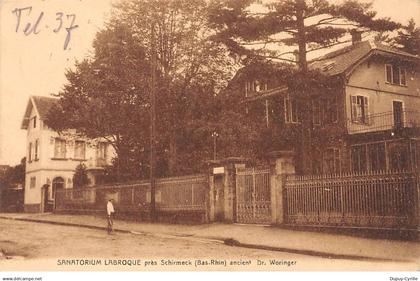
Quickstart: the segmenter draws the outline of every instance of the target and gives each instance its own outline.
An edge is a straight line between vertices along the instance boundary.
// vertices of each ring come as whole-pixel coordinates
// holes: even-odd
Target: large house
[[[93,140],[80,137],[73,132],[59,133],[49,128],[45,122],[46,117],[49,110],[56,105],[58,99],[49,97],[31,96],[27,105],[21,128],[27,130],[27,142],[24,208],[25,212],[42,212],[51,210],[57,190],[73,187],[73,177],[76,167],[81,163],[85,165],[90,180],[90,184],[94,185],[105,166],[110,165],[114,152],[107,142],[100,140]]]
[[[318,71],[326,76],[330,87],[319,88],[315,87],[305,96],[291,91],[287,86],[262,74],[253,76],[236,77],[237,81],[241,81],[246,103],[246,111],[259,110],[263,117],[261,122],[268,128],[276,128],[280,134],[276,149],[290,149],[296,152],[297,172],[303,174],[325,174],[349,172],[361,172],[387,170],[420,169],[420,86],[419,57],[390,47],[375,41],[362,41],[355,36],[351,45],[325,55],[309,63],[309,69]]]

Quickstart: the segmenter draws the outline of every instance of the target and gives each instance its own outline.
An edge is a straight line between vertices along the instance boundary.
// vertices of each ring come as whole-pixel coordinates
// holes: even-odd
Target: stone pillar
[[[225,169],[224,180],[224,222],[234,222],[236,215],[236,170],[240,168],[245,168],[245,164],[246,160],[240,157],[231,157],[223,160],[224,165]]]
[[[215,204],[216,206],[215,197],[215,192],[216,194],[215,187],[215,181],[214,168],[218,167],[221,165],[219,161],[209,161],[208,163],[207,161],[208,167],[207,172],[208,176],[208,180],[209,188],[207,198],[208,196],[207,205],[208,222],[214,222],[215,220]]]
[[[285,211],[286,206],[285,201],[285,197],[284,190],[285,180],[287,175],[295,173],[295,166],[294,157],[295,155],[293,151],[275,151],[270,153],[270,177],[271,199],[272,224],[280,224],[284,223]]]
[[[208,161],[208,176],[209,185],[208,202],[208,217],[210,222],[216,221],[231,222],[235,221],[236,203],[236,169],[245,167],[245,158],[231,157],[225,159],[214,161]]]

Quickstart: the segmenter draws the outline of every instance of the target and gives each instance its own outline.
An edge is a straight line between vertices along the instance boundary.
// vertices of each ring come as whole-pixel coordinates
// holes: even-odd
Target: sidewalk
[[[335,258],[365,260],[382,260],[407,261],[420,263],[420,243],[417,242],[362,238],[344,235],[304,231],[290,230],[266,226],[227,224],[180,225],[170,224],[157,224],[114,220],[115,231],[146,235],[182,237],[189,239],[208,239],[235,246],[286,252],[309,255]],[[0,214],[0,218],[67,225],[104,229],[106,225],[106,218],[84,215],[33,214],[5,214]]]

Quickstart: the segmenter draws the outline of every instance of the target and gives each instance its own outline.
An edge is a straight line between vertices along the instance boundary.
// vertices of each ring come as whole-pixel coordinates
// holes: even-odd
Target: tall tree
[[[130,29],[121,24],[109,26],[97,34],[93,44],[94,50],[94,55],[76,64],[75,69],[67,71],[66,75],[68,82],[59,94],[59,106],[50,111],[47,117],[47,124],[55,130],[63,132],[69,129],[75,129],[80,134],[89,138],[102,138],[107,140],[109,144],[113,146],[117,155],[117,174],[121,175],[120,169],[128,167],[119,163],[121,159],[125,159],[128,151],[134,150],[138,151],[144,149],[147,138],[144,133],[147,129],[148,119],[149,65],[144,50],[133,37]]]
[[[271,1],[237,0],[213,0],[210,16],[211,21],[218,30],[216,40],[223,42],[235,53],[243,55],[260,57],[298,63],[300,71],[307,72],[307,54],[314,51],[329,47],[348,41],[346,36],[350,30],[355,29],[361,32],[380,31],[386,31],[395,29],[400,25],[387,18],[376,18],[376,12],[372,10],[372,3],[361,3],[356,0],[347,0],[340,4],[333,4],[326,0],[281,0]],[[286,56],[294,53],[298,54],[298,60]],[[260,7],[256,6],[256,2],[263,3]]]
[[[158,143],[166,154],[163,158],[167,159],[168,174],[175,174],[179,173],[184,161],[180,151],[187,146],[185,135],[199,124],[192,119],[199,98],[210,99],[233,74],[236,69],[231,66],[235,64],[227,59],[225,47],[208,39],[214,32],[208,25],[208,3],[204,0],[128,0],[117,5],[113,22],[121,22],[128,26],[146,51],[151,49],[150,35],[152,26],[155,27],[156,35],[157,57],[159,73],[159,88],[157,92],[157,125]]]

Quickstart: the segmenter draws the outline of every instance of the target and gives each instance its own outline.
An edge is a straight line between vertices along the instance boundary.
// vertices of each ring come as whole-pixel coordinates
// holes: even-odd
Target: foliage
[[[97,34],[93,44],[94,50],[94,56],[77,63],[74,70],[68,70],[66,74],[68,82],[59,94],[59,106],[48,112],[47,123],[53,130],[64,131],[68,129],[76,129],[79,134],[92,138],[102,138],[107,140],[114,148],[119,158],[123,158],[127,150],[143,148],[147,141],[147,137],[144,133],[148,128],[148,117],[149,66],[144,49],[139,45],[132,35],[131,31],[125,25],[114,25],[108,27]],[[117,169],[123,168],[119,164]],[[136,144],[133,149],[132,143]]]
[[[415,55],[419,55],[420,53],[420,28],[416,26],[414,19],[410,19],[407,25],[402,27],[401,30],[398,31],[398,35],[390,42],[396,47],[398,47],[402,49],[402,50]]]
[[[88,177],[85,165],[82,163],[76,167],[75,172],[73,176],[73,184],[74,188],[81,188],[86,186],[89,185],[90,182]]]
[[[361,3],[356,0],[347,0],[339,4],[332,4],[326,0],[282,0],[272,1],[232,0],[227,1],[221,0],[213,0],[210,15],[211,22],[218,32],[214,39],[225,44],[235,54],[260,57],[268,59],[281,60],[299,64],[300,71],[307,71],[307,54],[322,49],[346,42],[349,31],[356,29],[361,32],[382,31],[392,30],[400,26],[387,18],[376,18],[376,12],[371,10],[372,3]],[[299,59],[290,58],[296,51]],[[255,3],[264,3],[257,10]]]
[[[50,127],[59,131],[74,128],[82,135],[92,138],[105,138],[115,149],[117,156],[113,161],[113,166],[107,169],[105,179],[121,181],[147,177],[149,169],[150,142],[149,138],[150,118],[150,104],[149,99],[150,85],[151,29],[154,25],[156,36],[156,48],[158,65],[156,102],[157,106],[157,176],[163,176],[189,173],[198,171],[202,162],[211,156],[211,133],[214,129],[209,126],[209,120],[215,117],[215,95],[232,75],[235,64],[227,57],[225,48],[207,38],[212,32],[207,25],[207,3],[203,0],[180,0],[174,1],[152,0],[131,0],[120,2],[113,11],[113,17],[104,30],[98,33],[94,42],[94,55],[76,64],[75,70],[68,70],[66,75],[68,82],[59,94],[60,106],[49,113],[47,120]]]
[[[200,141],[194,144],[186,137],[195,138],[192,134],[197,133],[205,140],[209,139],[212,130],[208,128],[206,120],[211,114],[211,108],[205,108],[201,105],[212,103],[214,94],[219,91],[233,74],[234,70],[234,62],[228,58],[225,48],[221,45],[208,39],[215,32],[208,27],[208,4],[203,0],[176,0],[172,1],[160,0],[135,0],[133,1],[124,1],[117,6],[115,21],[127,24],[147,51],[151,50],[151,31],[153,26],[156,33],[156,44],[157,62],[159,70],[159,87],[157,95],[157,132],[161,153],[162,167],[167,167],[167,171],[160,173],[171,175],[185,173],[192,169],[184,169],[190,158],[202,158],[197,155],[192,155],[191,148],[199,144],[205,145],[206,141]],[[205,135],[209,130],[210,134]]]
[[[12,188],[16,187],[20,184],[23,188],[25,185],[25,177],[26,161],[26,157],[24,157],[23,159],[22,157],[20,164],[17,165],[12,167],[8,167],[5,171],[0,177],[0,184],[1,188]]]

